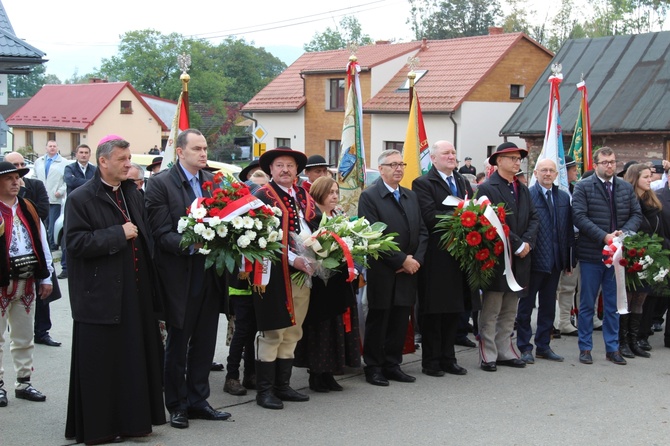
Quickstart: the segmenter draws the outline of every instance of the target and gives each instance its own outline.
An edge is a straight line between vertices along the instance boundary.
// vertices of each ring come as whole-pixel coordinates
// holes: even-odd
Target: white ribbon
[[[478,205],[488,202],[484,211],[484,215],[495,229],[498,235],[502,241],[504,246],[504,259],[505,267],[504,274],[506,277],[507,284],[510,290],[517,292],[523,289],[517,282],[514,276],[512,268],[512,254],[510,245],[508,239],[505,235],[502,224],[499,219],[496,211],[490,204],[490,200],[485,196],[481,196],[474,202]],[[457,207],[463,201],[466,206],[471,200],[463,199],[449,194],[443,202],[444,205]]]
[[[616,286],[617,310],[620,315],[627,314],[629,313],[628,309],[625,280],[625,267],[620,264],[620,261],[623,257],[623,240],[625,236],[614,237],[612,242],[612,246],[617,249],[612,257],[612,264],[606,264],[607,267],[614,267],[615,278]],[[608,250],[609,246],[604,249]]]

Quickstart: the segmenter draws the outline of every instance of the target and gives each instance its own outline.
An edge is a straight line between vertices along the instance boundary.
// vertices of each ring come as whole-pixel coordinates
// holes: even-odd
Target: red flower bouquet
[[[214,178],[214,182],[204,182],[203,188],[212,192],[212,198],[197,198],[188,210],[188,215],[181,218],[178,224],[177,231],[182,234],[181,247],[185,248],[199,244],[204,245],[197,251],[206,257],[205,268],[215,265],[218,274],[222,275],[225,269],[232,273],[236,265],[242,271],[243,259],[262,262],[266,259],[274,262],[281,253],[282,230],[277,216],[281,216],[281,211],[277,208],[271,208],[251,194],[249,188],[232,177],[217,173]]]
[[[459,261],[462,270],[467,273],[468,283],[473,290],[486,290],[490,285],[495,273],[494,267],[501,261],[501,256],[504,251],[504,244],[496,228],[484,214],[487,208],[491,206],[487,199],[483,197],[478,200],[461,201],[451,215],[437,216],[441,220],[436,224],[435,228],[444,232],[441,238],[441,248],[447,249],[451,255]],[[503,203],[493,207],[505,236],[509,235],[509,228],[505,223],[506,214]]]

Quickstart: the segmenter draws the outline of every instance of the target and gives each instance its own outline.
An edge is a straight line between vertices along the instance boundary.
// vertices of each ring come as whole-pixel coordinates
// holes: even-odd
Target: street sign
[[[253,135],[257,142],[261,143],[267,135],[267,131],[259,124],[257,124],[257,125],[254,131],[253,130]]]
[[[254,157],[257,158],[261,156],[266,150],[266,143],[254,143]]]

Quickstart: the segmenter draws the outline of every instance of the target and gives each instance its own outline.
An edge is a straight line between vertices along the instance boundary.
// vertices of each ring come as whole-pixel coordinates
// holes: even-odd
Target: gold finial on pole
[[[188,91],[188,83],[190,80],[190,76],[188,73],[191,63],[191,55],[184,53],[177,56],[178,67],[182,70],[182,74],[180,75],[180,79],[182,82],[183,91]]]
[[[408,58],[407,64],[410,70],[407,76],[409,81],[409,106],[411,111],[411,107],[413,99],[413,92],[416,76],[414,69],[418,66],[420,61],[419,57],[413,56]]]

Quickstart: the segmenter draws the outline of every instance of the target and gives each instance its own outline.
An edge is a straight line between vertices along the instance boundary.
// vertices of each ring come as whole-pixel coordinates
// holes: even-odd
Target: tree
[[[61,82],[56,75],[45,75],[46,67],[43,65],[39,65],[34,67],[30,74],[26,75],[8,75],[8,97],[13,98],[33,97],[45,84],[60,84]]]
[[[535,14],[535,10],[527,10],[526,7],[527,0],[507,0],[507,2],[511,8],[511,12],[504,18],[502,27],[505,33],[522,32],[528,35],[532,34],[532,26],[529,21],[529,17]]]
[[[484,35],[488,34],[488,28],[495,25],[496,20],[502,19],[502,11],[498,0],[408,0],[411,5],[409,22],[417,40],[424,38],[433,39],[447,39],[451,38]]]
[[[339,23],[339,27],[337,26],[333,29],[328,27],[321,33],[315,33],[311,41],[303,46],[304,50],[308,52],[312,52],[343,49],[351,42],[359,46],[369,45],[374,43],[373,39],[368,35],[362,33],[362,29],[360,23],[356,17],[352,16],[345,16]]]

